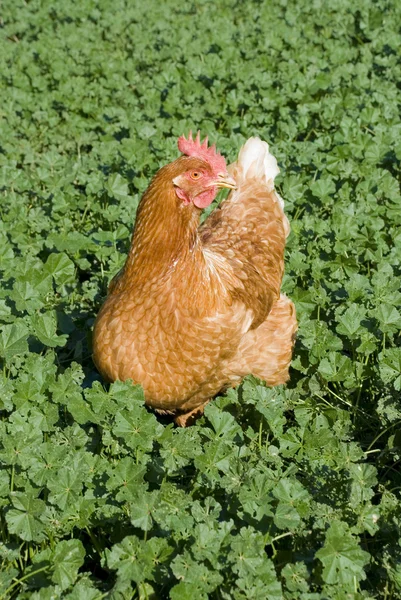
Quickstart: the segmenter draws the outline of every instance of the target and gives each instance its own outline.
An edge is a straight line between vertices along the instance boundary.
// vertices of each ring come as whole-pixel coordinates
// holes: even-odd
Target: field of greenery
[[[0,18],[0,599],[152,600],[348,600],[401,598],[401,204],[400,200],[401,126],[401,3],[394,0],[249,0],[139,1],[119,0],[4,0]],[[177,157],[176,137],[199,127],[232,162],[243,141],[255,134],[269,141],[282,169],[277,183],[292,224],[284,288],[297,305],[299,332],[289,386],[269,390],[252,377],[208,406],[204,417],[189,429],[179,429],[145,409],[141,389],[127,382],[104,386],[91,360],[91,329],[109,281],[124,261],[139,199],[157,168]]]

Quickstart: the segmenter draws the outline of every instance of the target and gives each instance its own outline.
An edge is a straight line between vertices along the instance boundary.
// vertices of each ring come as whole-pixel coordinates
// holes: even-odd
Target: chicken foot
[[[203,415],[205,406],[209,403],[210,400],[206,400],[204,403],[188,412],[183,413],[176,416],[174,420],[177,425],[181,427],[187,427],[193,425],[197,419]]]

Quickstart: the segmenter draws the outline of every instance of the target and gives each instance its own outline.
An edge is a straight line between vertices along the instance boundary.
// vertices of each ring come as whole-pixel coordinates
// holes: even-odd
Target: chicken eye
[[[201,177],[201,173],[198,171],[194,171],[190,173],[192,174],[190,175],[192,179],[197,180]]]

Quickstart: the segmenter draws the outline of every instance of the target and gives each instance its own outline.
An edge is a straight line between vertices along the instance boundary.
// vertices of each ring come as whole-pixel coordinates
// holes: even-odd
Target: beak
[[[211,186],[215,186],[219,188],[223,188],[236,189],[236,183],[234,179],[227,174],[229,173],[219,173],[216,180],[211,184]]]

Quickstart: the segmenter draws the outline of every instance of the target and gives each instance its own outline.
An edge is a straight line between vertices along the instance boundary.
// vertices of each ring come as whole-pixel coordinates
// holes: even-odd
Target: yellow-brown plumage
[[[285,242],[289,229],[279,198],[274,190],[268,145],[252,137],[240,154],[238,162],[229,168],[238,188],[199,226],[201,209],[186,198],[199,192],[182,174],[201,170],[205,177],[216,175],[204,157],[183,156],[159,171],[141,200],[130,250],[124,267],[111,283],[108,295],[95,322],[93,343],[94,359],[101,374],[109,381],[130,379],[143,385],[147,404],[155,409],[175,414],[178,424],[185,424],[191,415],[201,411],[206,402],[224,387],[238,384],[246,374],[253,373],[272,386],[287,381],[296,323],[293,303],[280,293]],[[177,181],[184,191],[177,196]]]

